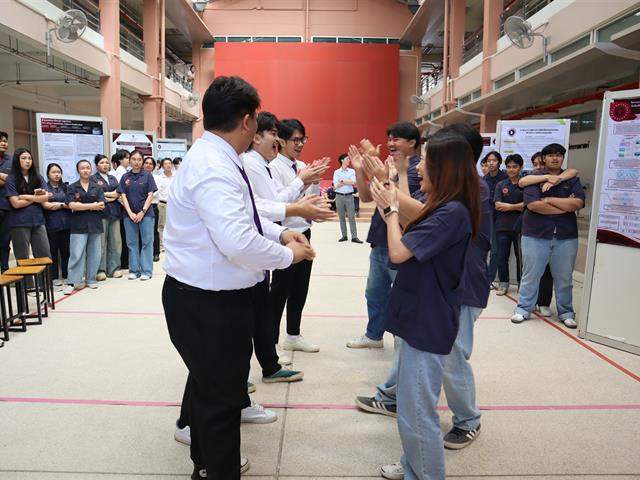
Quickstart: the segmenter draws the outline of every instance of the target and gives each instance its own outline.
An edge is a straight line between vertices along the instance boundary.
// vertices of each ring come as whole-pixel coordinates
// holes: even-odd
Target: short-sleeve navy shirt
[[[519,187],[517,183],[513,184],[509,178],[496,184],[494,199],[494,203],[499,202],[511,204],[517,204],[523,202],[523,189]],[[502,212],[497,210],[494,212],[495,220],[494,229],[498,232],[502,232],[507,231],[512,232],[516,232],[520,230],[520,220],[522,212],[516,211]]]
[[[95,210],[85,210],[83,211],[77,211],[72,213],[71,222],[71,234],[94,234],[103,232],[102,216],[102,212]],[[69,185],[67,192],[67,203],[78,202],[87,204],[97,202],[105,202],[103,190],[90,178],[88,189],[85,191],[79,180]]]
[[[413,253],[413,257],[398,265],[398,270],[387,309],[385,326],[388,331],[400,337],[413,347],[420,350],[443,355],[450,353],[458,331],[460,307],[462,303],[463,274],[471,232],[471,221],[469,211],[461,202],[449,202],[439,208],[428,217],[412,227],[402,238],[403,244]]]
[[[33,227],[45,225],[45,220],[43,210],[39,203],[34,203],[22,208],[15,208],[11,207],[9,218],[9,228],[26,227]],[[17,190],[16,178],[14,174],[9,174],[5,182],[5,194],[7,198],[14,196],[18,196],[21,194]],[[45,186],[44,178],[40,177],[42,188],[46,187]],[[26,194],[29,192],[22,192],[22,194]],[[33,192],[28,193],[33,194]]]
[[[489,188],[490,195],[490,199],[492,204],[494,203],[495,192],[497,184],[502,181],[509,178],[505,171],[499,169],[495,176],[491,176],[488,172],[483,178],[487,184]]]
[[[107,175],[108,182],[102,177],[100,173],[96,173],[90,178],[102,189],[104,193],[111,192],[117,190],[119,184],[114,175]],[[108,220],[120,220],[122,217],[122,207],[118,201],[113,201],[105,203],[105,208],[102,213],[102,218]]]
[[[139,213],[143,208],[149,193],[155,192],[157,189],[153,175],[143,170],[136,173],[129,171],[123,175],[118,186],[117,191],[125,194],[131,210],[134,214]],[[154,217],[153,208],[149,208],[145,215],[149,217]],[[123,216],[126,216],[126,210],[123,208]]]
[[[9,174],[11,173],[12,163],[12,159],[6,152],[0,159],[0,173]],[[0,210],[10,210],[11,208],[10,204],[6,196],[5,187],[3,184],[0,188]]]
[[[574,177],[555,186],[543,193],[541,189],[542,184],[538,184],[525,187],[524,192],[524,199],[525,209],[522,220],[522,235],[538,238],[547,239],[553,239],[554,235],[558,240],[578,238],[577,221],[575,213],[569,212],[563,214],[551,215],[545,215],[533,212],[526,207],[531,203],[540,200],[545,197],[569,198],[573,196],[580,199],[585,200],[585,195],[583,187],[578,177]],[[538,175],[546,174],[548,172],[539,172]]]
[[[44,210],[46,225],[47,232],[58,232],[70,229],[71,217],[71,212],[67,209],[61,209],[57,210]],[[67,197],[66,186],[61,183],[56,187],[52,186],[50,182],[46,182],[44,188],[48,191],[53,193],[48,202],[57,203],[67,203]]]

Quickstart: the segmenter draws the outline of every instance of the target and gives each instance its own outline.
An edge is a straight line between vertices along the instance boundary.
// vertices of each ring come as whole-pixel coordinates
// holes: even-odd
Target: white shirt
[[[168,197],[169,191],[169,187],[171,183],[175,177],[175,174],[169,177],[163,173],[155,177],[154,179],[156,183],[158,196],[159,201],[166,203]]]
[[[114,173],[114,175],[118,181],[119,182],[124,174],[127,172],[127,169],[121,165],[117,167]]]
[[[274,222],[282,222],[286,216],[286,207],[288,203],[292,203],[298,200],[302,195],[303,182],[297,176],[289,185],[282,187],[274,177],[269,164],[262,155],[254,150],[245,153],[241,156],[245,166],[247,174],[251,182],[258,210],[261,215]]]
[[[264,235],[260,235],[254,221],[254,213],[248,185],[239,173],[243,165],[235,150],[223,139],[209,132],[205,132],[190,149],[169,189],[164,240],[166,258],[163,270],[179,281],[198,288],[216,291],[250,288],[264,279],[264,270],[284,269],[293,262],[293,252],[278,242],[284,228],[260,217]]]
[[[334,173],[333,178],[333,182],[334,188],[336,193],[341,193],[346,194],[354,192],[354,188],[353,184],[338,186],[340,180],[350,180],[354,182],[356,181],[356,177],[355,170],[348,168],[344,169],[339,167]]]
[[[297,177],[297,173],[293,170],[294,161],[290,160],[282,154],[279,154],[270,164],[271,171],[274,177],[278,182],[281,187],[288,185]],[[282,223],[285,227],[298,232],[303,232],[307,230],[311,227],[311,222],[301,217],[286,217]],[[311,185],[305,190],[305,195],[320,194],[320,185]],[[298,160],[295,162],[298,172],[308,166],[303,162]]]

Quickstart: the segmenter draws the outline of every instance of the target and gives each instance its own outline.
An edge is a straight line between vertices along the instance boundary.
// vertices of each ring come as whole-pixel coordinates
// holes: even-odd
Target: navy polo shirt
[[[149,193],[157,191],[156,184],[153,175],[143,170],[137,173],[130,171],[123,175],[118,186],[117,191],[125,194],[131,210],[135,214],[139,213],[143,208]],[[153,208],[149,208],[144,216],[153,217],[154,213]],[[123,208],[123,217],[126,216],[126,210]]]
[[[0,173],[9,174],[11,173],[12,161],[11,157],[6,153],[0,158]],[[11,208],[10,204],[6,196],[5,187],[4,185],[0,187],[0,210],[10,210]]]
[[[71,234],[94,234],[103,232],[102,217],[102,212],[96,210],[74,211],[71,217]],[[88,189],[85,191],[79,180],[69,185],[67,192],[67,203],[78,202],[86,204],[105,201],[104,194],[101,188],[90,178]]]
[[[533,185],[529,186],[524,189],[524,199],[525,209],[522,221],[522,235],[532,237],[544,239],[553,239],[554,235],[559,240],[578,238],[577,221],[575,213],[568,212],[563,214],[551,215],[544,215],[536,213],[526,208],[529,203],[548,197],[568,198],[572,195],[585,201],[585,195],[583,187],[578,177],[574,177],[551,188],[546,192],[541,191],[542,184]],[[542,175],[549,172],[539,172],[538,175]]]
[[[496,185],[494,198],[494,202],[501,202],[511,204],[517,204],[523,202],[523,189],[519,187],[517,183],[513,184],[510,179],[507,178]],[[494,212],[495,220],[494,230],[498,232],[504,231],[515,232],[520,231],[520,220],[522,213],[518,211],[502,212],[497,210]]]
[[[398,265],[398,271],[392,290],[386,314],[385,330],[400,337],[417,350],[444,355],[450,353],[458,331],[460,307],[462,303],[463,275],[471,232],[471,221],[469,211],[462,203],[453,201],[443,205],[428,217],[412,227],[402,238],[402,243],[415,255],[410,259]]]
[[[108,181],[105,180],[100,173],[96,173],[90,178],[102,189],[104,193],[115,191],[119,186],[117,179],[112,175],[107,175]],[[102,218],[108,220],[120,220],[122,217],[122,207],[118,201],[107,202],[105,197],[105,208],[102,213]]]
[[[489,187],[490,197],[491,202],[493,205],[495,195],[496,185],[500,182],[509,178],[505,171],[499,169],[495,176],[491,176],[488,172],[483,178]]]
[[[36,203],[34,203],[22,208],[15,208],[11,207],[9,218],[9,228],[28,227],[33,227],[45,225],[45,220],[43,210],[40,204]],[[10,174],[7,178],[5,184],[5,194],[7,199],[13,196],[18,196],[21,194],[33,194],[33,192],[17,192],[16,179],[15,174]],[[42,188],[44,188],[45,184],[44,179],[40,177]]]
[[[57,232],[70,229],[71,217],[71,212],[67,209],[53,210],[44,210],[46,225],[47,232]],[[44,188],[48,191],[53,193],[48,202],[57,203],[67,203],[67,195],[66,186],[62,183],[57,187],[52,186],[50,182],[46,182]]]

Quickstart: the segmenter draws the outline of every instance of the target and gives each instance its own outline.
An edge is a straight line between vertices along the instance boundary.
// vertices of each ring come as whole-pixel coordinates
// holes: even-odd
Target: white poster
[[[489,152],[497,150],[496,139],[496,133],[483,133],[481,134],[483,141],[483,149],[479,159],[476,165],[479,176],[484,176],[484,175],[480,166],[480,162]],[[500,168],[504,168],[503,164]]]
[[[567,119],[543,119],[539,120],[507,120],[498,122],[498,150],[504,159],[507,155],[518,153],[524,158],[524,170],[533,171],[531,158],[535,153],[540,151],[546,146],[552,143],[557,143],[566,147],[565,166],[569,152],[569,140],[571,121]]]
[[[187,141],[184,139],[164,139],[160,138],[156,140],[155,145],[157,158],[158,162],[164,158],[169,158],[173,159],[177,157],[184,158],[187,152]]]
[[[110,130],[111,146],[111,153],[112,155],[118,150],[122,149],[130,152],[134,150],[140,150],[143,154],[143,156],[150,156],[154,157],[154,140],[155,136],[152,131]]]
[[[618,244],[640,248],[640,97],[615,99],[610,104],[608,115],[605,115],[606,141],[603,152],[603,158],[599,160],[604,162],[599,206],[598,241],[605,243]]]
[[[37,113],[36,118],[39,150],[40,154],[40,172],[46,180],[46,171],[49,164],[56,163],[60,165],[63,171],[63,182],[73,182],[77,180],[76,163],[80,160],[89,160],[93,166],[93,160],[96,154],[105,154],[105,120],[100,117],[92,117],[68,115]]]

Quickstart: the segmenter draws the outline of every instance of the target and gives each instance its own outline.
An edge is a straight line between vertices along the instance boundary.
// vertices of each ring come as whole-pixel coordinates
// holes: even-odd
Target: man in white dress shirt
[[[239,479],[242,471],[248,470],[248,460],[240,457],[240,430],[241,410],[250,405],[246,384],[250,367],[254,286],[264,280],[267,271],[287,267],[304,259],[311,260],[315,254],[304,236],[260,217],[256,209],[251,187],[239,154],[248,148],[256,132],[256,111],[261,102],[254,87],[238,77],[217,77],[207,90],[202,101],[205,132],[189,151],[170,189],[167,204],[167,221],[164,234],[166,255],[165,268],[167,275],[163,288],[162,299],[170,338],[189,370],[187,385],[190,395],[191,458],[195,464],[192,479]]]
[[[339,169],[335,170],[333,177],[333,184],[336,195],[336,209],[339,216],[341,233],[341,237],[337,242],[342,242],[347,241],[347,230],[345,217],[348,218],[351,232],[352,242],[360,244],[364,243],[357,237],[357,229],[355,219],[355,208],[354,191],[356,183],[356,177],[355,170],[348,168],[350,160],[347,154],[343,154],[339,156],[338,161],[340,165]]]
[[[269,307],[272,323],[275,327],[275,331],[279,333],[282,315],[286,304],[287,312],[287,337],[282,343],[282,348],[286,350],[295,350],[307,352],[319,352],[319,347],[305,340],[300,333],[300,326],[302,314],[307,297],[312,266],[312,260],[305,260],[286,269],[273,272],[269,297]],[[295,180],[299,172],[308,167],[304,162],[298,160],[307,141],[305,129],[302,123],[295,119],[285,119],[280,122],[278,130],[280,153],[270,164],[272,174],[282,187],[289,185]],[[302,217],[286,217],[281,224],[294,231],[302,233],[307,239],[311,239],[311,221]],[[319,183],[314,183],[305,189],[305,195],[320,195]],[[312,164],[312,166],[327,165],[330,159],[326,158]]]

